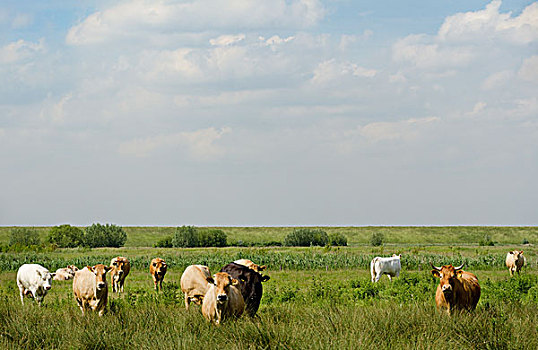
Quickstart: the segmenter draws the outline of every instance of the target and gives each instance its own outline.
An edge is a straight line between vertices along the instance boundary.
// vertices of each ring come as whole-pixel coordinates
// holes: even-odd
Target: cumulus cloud
[[[353,77],[370,78],[374,77],[378,72],[374,69],[370,69],[362,67],[354,63],[348,62],[340,62],[335,59],[331,59],[320,63],[313,72],[313,76],[311,80],[312,84],[321,84],[335,80],[344,77]]]
[[[40,39],[37,43],[29,42],[22,39],[6,45],[0,48],[0,63],[5,63],[5,64],[18,62],[26,59],[31,58],[36,54],[43,51],[45,47],[44,44],[44,39]]]
[[[538,54],[537,56],[533,56],[529,58],[525,59],[518,73],[518,75],[521,79],[529,81],[534,81],[534,82],[538,81]]]
[[[127,155],[139,157],[146,157],[157,151],[158,149],[169,148],[185,147],[188,155],[197,160],[202,160],[209,159],[224,153],[224,149],[215,144],[217,140],[221,139],[224,135],[233,131],[228,127],[224,127],[220,129],[213,128],[202,129],[190,132],[182,132],[135,139],[121,143],[118,148],[118,152],[123,155]]]
[[[424,118],[412,118],[407,120],[395,122],[375,122],[359,127],[359,134],[372,141],[379,141],[399,139],[407,139],[407,140],[416,138],[424,128],[440,121],[440,118],[436,117],[428,117]]]
[[[211,39],[210,40],[210,44],[214,46],[225,46],[232,45],[244,40],[246,35],[242,34],[237,34],[239,35],[222,35],[217,38]]]
[[[490,90],[494,89],[499,88],[505,85],[509,79],[513,76],[513,72],[508,70],[504,71],[498,72],[492,74],[483,81],[482,86],[481,86],[483,90]]]
[[[66,43],[74,45],[96,44],[135,34],[155,32],[157,27],[159,32],[165,29],[171,32],[183,31],[223,29],[242,27],[247,28],[281,27],[286,28],[304,28],[314,25],[323,18],[325,11],[319,0],[274,0],[270,1],[260,0],[198,0],[190,2],[176,1],[133,0],[127,1],[107,9],[93,13],[81,22],[70,29],[66,37]]]

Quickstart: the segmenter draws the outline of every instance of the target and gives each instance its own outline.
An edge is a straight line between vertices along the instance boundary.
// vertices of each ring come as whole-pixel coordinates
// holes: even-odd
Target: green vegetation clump
[[[326,232],[320,229],[299,228],[301,229],[295,229],[285,237],[284,244],[286,246],[324,246],[328,244],[329,238]]]
[[[173,247],[172,240],[172,236],[167,236],[157,241],[158,242],[154,244],[154,247],[167,248],[171,248]]]
[[[483,239],[479,241],[479,246],[494,246],[495,244],[495,243],[492,239],[490,235],[486,234]]]
[[[36,230],[31,228],[21,227],[15,227],[10,230],[9,242],[9,246],[12,247],[18,246],[21,247],[26,247],[37,246],[41,244],[40,238]]]
[[[225,232],[219,229],[211,229],[201,230],[193,226],[181,226],[183,227],[178,227],[174,235],[171,240],[172,247],[179,247],[183,248],[192,247],[223,247],[227,246],[227,236]]]
[[[332,233],[328,235],[329,243],[332,246],[347,246],[347,238],[345,235],[335,232],[337,233]]]
[[[54,244],[58,247],[63,248],[72,248],[77,247],[82,245],[84,237],[84,231],[77,227],[72,226],[68,224],[57,226],[51,228],[47,237],[47,242]]]
[[[374,246],[379,246],[383,245],[384,241],[384,234],[380,232],[374,232],[371,237],[370,242],[371,245]]]
[[[125,232],[122,227],[111,224],[107,224],[103,225],[98,223],[94,223],[89,227],[86,228],[83,239],[83,245],[90,248],[101,247],[122,247],[125,243],[127,236]]]

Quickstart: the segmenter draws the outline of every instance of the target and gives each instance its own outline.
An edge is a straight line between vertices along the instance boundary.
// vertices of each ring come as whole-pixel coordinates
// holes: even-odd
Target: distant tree
[[[71,248],[81,246],[83,242],[84,236],[83,230],[77,227],[72,226],[68,224],[63,224],[65,225],[55,226],[51,228],[47,237],[47,241],[60,247],[65,248]]]
[[[370,242],[372,246],[381,246],[384,242],[384,237],[383,233],[379,232],[374,232],[371,237]]]
[[[227,236],[224,231],[217,229],[211,229],[201,230],[193,226],[181,226],[183,227],[178,227],[172,239],[172,245],[175,247],[223,247],[227,245]]]
[[[289,246],[325,246],[329,242],[329,238],[326,232],[320,229],[301,228],[295,229],[285,237],[284,245]]]
[[[84,234],[83,243],[84,246],[92,248],[97,247],[122,247],[128,237],[122,227],[111,224],[107,224],[103,225],[98,223],[94,223],[89,227],[87,227]]]
[[[19,246],[23,247],[36,246],[41,244],[40,238],[36,230],[32,228],[20,227],[15,227],[10,230],[9,242],[9,246]]]
[[[332,233],[328,235],[329,239],[329,244],[333,246],[347,246],[347,237],[344,235],[340,233]]]

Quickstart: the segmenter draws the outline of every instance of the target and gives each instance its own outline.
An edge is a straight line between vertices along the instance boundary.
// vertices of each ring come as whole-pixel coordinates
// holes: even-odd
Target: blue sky
[[[0,225],[52,225],[64,223],[82,225],[100,222],[134,225],[538,225],[538,167],[538,1],[426,1],[212,0],[166,1],[132,0],[128,1],[4,1],[0,6],[0,178],[5,185],[0,203]]]

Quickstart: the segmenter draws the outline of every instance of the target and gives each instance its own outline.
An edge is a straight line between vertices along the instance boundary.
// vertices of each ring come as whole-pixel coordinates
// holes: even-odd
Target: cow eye
[[[156,267],[158,265],[155,263],[153,263],[153,266]]]

